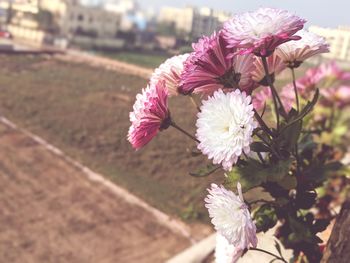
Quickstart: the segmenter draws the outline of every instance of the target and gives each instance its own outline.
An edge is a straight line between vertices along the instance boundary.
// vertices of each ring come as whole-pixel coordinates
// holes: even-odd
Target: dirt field
[[[73,167],[46,150],[36,142],[19,132],[0,124],[0,262],[22,263],[59,262],[162,262],[189,245],[189,240],[172,232],[157,221],[152,214],[137,206],[132,205],[98,183],[89,181],[86,176]]]
[[[208,161],[200,157],[192,158],[190,152],[196,145],[173,128],[164,131],[142,150],[135,152],[127,141],[126,136],[130,124],[128,116],[133,104],[135,96],[147,83],[146,79],[83,63],[73,63],[46,56],[0,56],[1,65],[0,70],[0,113],[19,125],[42,137],[80,162],[110,178],[119,185],[124,187],[154,206],[167,213],[191,220],[208,220],[207,212],[204,208],[203,201],[206,187],[213,181],[222,182],[224,177],[222,171],[208,178],[193,178],[188,173],[206,165]],[[186,96],[171,100],[172,115],[178,124],[194,133],[195,109]]]

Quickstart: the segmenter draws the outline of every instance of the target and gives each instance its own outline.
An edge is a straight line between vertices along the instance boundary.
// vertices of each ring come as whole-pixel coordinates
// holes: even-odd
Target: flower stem
[[[269,72],[268,67],[268,65],[266,57],[263,56],[261,57],[265,73],[267,81],[270,87],[273,99],[274,107],[276,116],[277,126],[277,130],[279,130],[280,122],[279,114],[278,110],[278,106],[276,97],[277,92],[272,84],[272,83]]]
[[[253,250],[258,251],[264,253],[265,253],[274,257],[277,259],[283,261],[281,262],[289,263],[282,257],[277,255],[263,249],[257,248],[250,248],[250,250]]]
[[[264,132],[265,132],[270,136],[271,136],[273,139],[274,135],[272,132],[261,117],[254,108],[254,115],[259,124]]]
[[[170,126],[172,126],[173,127],[187,136],[198,143],[200,143],[200,141],[188,132],[183,129],[176,124],[175,122],[171,121]]]
[[[291,69],[293,82],[294,89],[296,101],[297,110],[298,114],[300,110],[300,105],[298,93],[296,84],[295,71],[293,67],[289,68]]]
[[[190,93],[189,97],[192,103],[198,111],[199,113],[201,111],[199,106],[193,97],[192,93],[191,95]]]
[[[265,167],[266,163],[262,156],[261,152],[257,152],[258,157],[261,162]]]

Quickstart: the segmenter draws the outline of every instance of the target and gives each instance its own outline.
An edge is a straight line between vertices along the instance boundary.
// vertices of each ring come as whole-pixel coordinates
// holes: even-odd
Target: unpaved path
[[[89,180],[81,171],[63,159],[57,157],[31,138],[19,131],[0,123],[0,262],[25,263],[56,262],[83,263],[118,262],[162,262],[179,252],[189,245],[189,240],[181,235],[176,234],[163,224],[150,212],[140,206],[134,205],[117,195],[103,184]]]

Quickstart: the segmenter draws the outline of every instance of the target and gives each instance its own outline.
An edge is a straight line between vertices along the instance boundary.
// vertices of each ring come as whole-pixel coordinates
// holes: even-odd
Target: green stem
[[[259,114],[258,114],[256,110],[254,108],[254,115],[256,119],[261,127],[263,131],[273,138],[274,137],[275,137],[273,133],[270,129],[266,124]]]
[[[295,71],[293,67],[289,68],[291,69],[293,82],[295,96],[296,100],[297,111],[299,114],[300,109],[300,105],[298,93],[296,83]]]
[[[265,73],[265,76],[270,87],[273,99],[274,106],[276,117],[277,125],[277,129],[279,132],[280,121],[278,109],[278,106],[276,96],[276,92],[274,87],[273,87],[269,72],[268,67],[268,65],[266,57],[261,57]]]
[[[277,157],[281,157],[280,156],[276,151],[264,137],[257,132],[255,132],[254,135],[256,135],[259,139],[263,141],[268,148],[269,146],[269,148],[273,154]]]
[[[183,129],[176,124],[175,122],[171,121],[170,126],[174,127],[176,129],[190,138],[198,143],[200,143],[200,141],[188,132]]]
[[[193,105],[194,105],[198,112],[202,111],[200,109],[200,108],[197,103],[193,97],[192,93],[191,95],[190,93],[189,97]]]
[[[277,259],[282,261],[283,262],[288,263],[284,258],[270,252],[263,249],[257,248],[250,248],[250,250],[258,251],[264,253],[265,253],[276,258]]]
[[[301,172],[300,167],[300,160],[298,147],[298,143],[296,143],[295,146],[295,154],[296,162],[298,176]]]
[[[261,154],[261,152],[257,152],[258,157],[261,162],[265,167],[266,163]]]

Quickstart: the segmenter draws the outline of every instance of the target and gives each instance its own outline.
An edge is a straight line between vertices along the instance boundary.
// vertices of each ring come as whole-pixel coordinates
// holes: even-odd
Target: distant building
[[[11,20],[8,27],[15,37],[22,38],[37,42],[55,43],[55,39],[66,39],[67,43],[71,43],[81,45],[88,47],[104,47],[113,49],[122,47],[125,43],[121,39],[117,39],[117,35],[121,27],[121,21],[122,15],[117,13],[108,11],[99,6],[85,5],[81,4],[81,0],[13,0],[12,6],[0,6],[11,12]]]
[[[165,25],[172,27],[179,33],[183,33],[188,35],[191,34],[192,30],[193,23],[194,17],[194,8],[190,7],[181,8],[169,7],[163,7],[160,11],[158,19],[158,24]]]
[[[37,29],[39,25],[37,19],[35,19],[39,12],[38,3],[39,5],[39,0],[15,0],[11,1],[0,1],[0,9],[4,11],[5,15],[3,23],[10,22],[13,24],[23,27],[33,29]]]
[[[163,7],[160,11],[158,19],[158,23],[162,24],[166,24],[174,28],[177,33],[182,34],[186,34],[192,38],[196,39],[204,35],[209,35],[220,28],[224,22],[230,18],[230,13],[218,11],[212,9],[207,7],[198,8],[192,7],[179,8],[171,7]]]
[[[225,21],[229,19],[231,15],[230,13],[220,11],[216,11],[210,8],[204,7],[202,8],[194,9],[194,17],[192,27],[192,31],[191,33],[193,38],[198,38],[204,35],[210,35],[215,31],[219,29]]]
[[[350,27],[327,28],[320,27],[316,26],[310,26],[309,31],[324,37],[330,45],[330,52],[323,54],[323,56],[329,58],[333,59],[337,59],[346,61],[350,61]]]
[[[65,36],[79,35],[83,36],[87,36],[95,38],[115,38],[120,27],[121,20],[121,16],[115,13],[109,12],[104,10],[100,8],[95,8],[87,6],[76,4],[72,4],[67,7],[61,26],[61,34]]]

